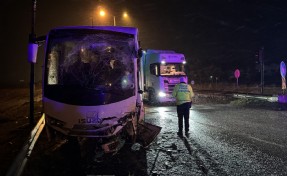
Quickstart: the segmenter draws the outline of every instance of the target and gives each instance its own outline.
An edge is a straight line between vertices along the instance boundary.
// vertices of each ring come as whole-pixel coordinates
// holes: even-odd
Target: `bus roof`
[[[130,27],[114,26],[65,26],[61,27],[54,28],[51,30],[64,29],[89,29],[104,30],[118,32],[126,33],[136,35],[138,34],[138,29],[134,27]]]
[[[146,53],[150,54],[151,53],[155,53],[160,54],[167,53],[165,54],[170,53],[174,53],[175,55],[176,52],[172,50],[161,50],[147,49]]]

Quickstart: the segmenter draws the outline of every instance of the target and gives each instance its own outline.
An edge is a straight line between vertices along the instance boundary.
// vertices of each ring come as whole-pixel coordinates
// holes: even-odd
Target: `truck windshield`
[[[165,76],[172,75],[185,75],[184,66],[184,64],[180,63],[167,63],[165,64],[161,64],[160,67],[160,75],[167,75]]]
[[[70,104],[85,105],[96,105],[116,102],[127,98],[134,95],[134,66],[133,61],[136,56],[135,53],[135,40],[133,35],[113,32],[91,30],[85,29],[69,29],[71,30],[64,29],[52,31],[49,36],[46,58],[45,83],[44,95],[49,98],[62,102]]]

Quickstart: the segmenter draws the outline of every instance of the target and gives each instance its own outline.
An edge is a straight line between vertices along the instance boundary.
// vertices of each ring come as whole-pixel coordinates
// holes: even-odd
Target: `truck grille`
[[[172,94],[173,91],[176,84],[168,84],[166,88],[165,86],[166,91],[168,94]]]

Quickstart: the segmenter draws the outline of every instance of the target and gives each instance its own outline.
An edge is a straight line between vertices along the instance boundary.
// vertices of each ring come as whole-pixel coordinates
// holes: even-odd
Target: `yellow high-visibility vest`
[[[192,97],[194,97],[194,93],[192,87],[189,85],[185,83],[181,83],[177,84],[174,88],[172,95],[176,98],[176,105],[179,105],[187,102],[191,102],[192,101]]]

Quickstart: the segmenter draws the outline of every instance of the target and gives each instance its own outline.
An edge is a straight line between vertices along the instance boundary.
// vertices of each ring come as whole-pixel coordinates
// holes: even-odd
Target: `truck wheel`
[[[148,97],[149,104],[152,105],[156,104],[156,101],[155,92],[152,90],[147,91],[149,92]]]

